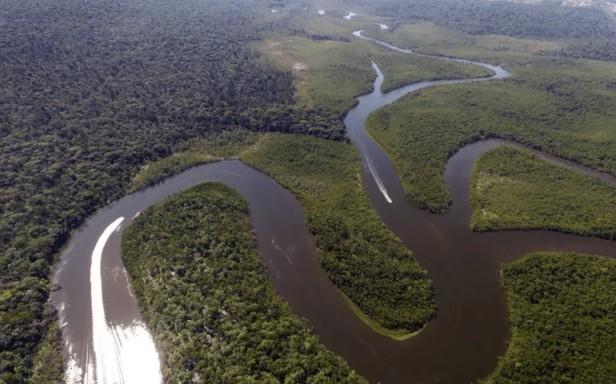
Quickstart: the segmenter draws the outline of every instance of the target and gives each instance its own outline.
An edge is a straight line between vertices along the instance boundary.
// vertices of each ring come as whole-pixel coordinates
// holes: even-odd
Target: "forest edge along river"
[[[500,67],[460,59],[438,58],[479,65],[493,70],[494,76],[478,79],[429,81],[410,84],[385,94],[380,91],[384,77],[377,64],[372,64],[377,75],[372,93],[360,97],[357,104],[345,117],[347,135],[359,150],[364,164],[365,187],[373,205],[384,222],[412,251],[433,281],[438,309],[437,317],[415,336],[405,341],[397,341],[373,332],[353,311],[321,268],[314,242],[306,227],[303,208],[294,196],[266,175],[235,160],[196,166],[147,189],[127,196],[98,211],[72,237],[63,252],[54,279],[59,288],[51,297],[59,311],[69,366],[67,378],[69,383],[143,382],[154,383],[162,381],[156,349],[141,317],[121,260],[121,233],[141,211],[173,195],[205,181],[221,182],[237,190],[248,201],[259,250],[277,293],[285,299],[299,316],[306,319],[327,347],[347,360],[353,369],[375,383],[469,383],[490,373],[505,350],[509,332],[506,301],[499,277],[500,265],[532,251],[543,250],[566,250],[616,257],[616,242],[545,231],[514,231],[475,233],[470,231],[469,186],[473,163],[485,152],[507,143],[496,139],[480,141],[462,148],[447,162],[444,180],[454,202],[446,215],[435,215],[415,207],[407,201],[393,164],[387,155],[364,131],[364,123],[369,114],[405,95],[431,86],[500,79],[510,75]],[[550,161],[602,179],[616,186],[616,178],[544,154]],[[404,53],[413,53],[364,36],[358,31],[355,36]],[[132,376],[136,366],[139,374],[137,381]]]

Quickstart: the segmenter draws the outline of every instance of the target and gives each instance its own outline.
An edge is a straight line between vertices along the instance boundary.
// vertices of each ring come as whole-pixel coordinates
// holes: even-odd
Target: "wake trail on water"
[[[451,82],[465,82],[480,81],[506,78],[511,74],[497,66],[479,62],[476,62],[464,59],[448,57],[440,57],[418,53],[412,50],[400,48],[391,44],[362,35],[362,30],[352,31],[352,35],[363,40],[371,42],[391,50],[402,53],[407,54],[434,59],[441,60],[451,61],[479,66],[493,71],[493,75],[488,77],[480,77],[476,78],[447,80]],[[393,202],[369,154],[362,153],[365,151],[361,150],[364,160],[372,177],[381,193],[389,204]],[[373,60],[372,65],[377,74],[381,72],[377,65]],[[379,24],[381,30],[385,30],[389,28],[386,24]],[[380,88],[382,84],[375,84],[375,91],[377,91],[382,92]],[[400,95],[398,98],[410,93],[416,92],[419,88]]]
[[[143,322],[135,320],[128,326],[109,324],[106,317],[103,296],[102,267],[102,259],[105,246],[112,235],[119,230],[125,217],[120,217],[111,223],[103,232],[97,241],[93,251],[90,272],[92,319],[92,342],[94,354],[88,356],[85,366],[85,371],[78,382],[85,384],[139,384],[143,383],[160,384],[162,380],[159,358],[152,336]]]
[[[366,163],[371,174],[378,188],[384,197],[386,201],[390,204],[394,202],[393,201],[390,197],[387,190],[374,165],[372,161],[369,157],[365,157]]]

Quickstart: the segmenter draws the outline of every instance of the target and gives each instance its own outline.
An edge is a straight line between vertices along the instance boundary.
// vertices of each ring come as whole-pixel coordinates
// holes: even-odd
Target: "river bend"
[[[480,79],[428,81],[408,85],[385,94],[380,91],[384,77],[377,65],[373,65],[377,75],[373,92],[358,99],[358,104],[346,115],[345,122],[348,136],[360,151],[364,165],[365,187],[374,207],[388,227],[411,249],[434,283],[439,314],[416,336],[403,343],[378,335],[357,318],[320,267],[313,240],[306,228],[303,209],[294,196],[267,176],[237,161],[225,161],[195,167],[170,178],[158,185],[125,197],[98,211],[72,237],[63,252],[53,281],[61,288],[53,293],[52,300],[59,311],[69,364],[68,383],[155,383],[161,380],[156,349],[140,315],[121,261],[120,241],[122,232],[140,212],[172,195],[207,181],[221,182],[237,190],[248,202],[260,252],[276,290],[315,330],[324,344],[347,360],[354,369],[375,383],[468,383],[487,375],[494,369],[498,357],[504,353],[509,333],[506,302],[499,278],[500,265],[534,250],[568,250],[616,257],[616,242],[545,231],[474,233],[467,228],[470,216],[469,187],[473,164],[480,155],[507,142],[491,139],[468,145],[457,152],[447,163],[444,180],[454,202],[446,215],[433,215],[408,203],[392,163],[386,153],[364,132],[364,123],[369,114],[407,94],[432,86],[507,78],[510,74],[500,67],[460,59],[438,58],[483,66],[493,71],[493,76]],[[615,178],[547,155],[541,155],[550,161],[595,176],[616,186]],[[414,53],[364,36],[358,31],[355,36],[403,53]],[[110,336],[109,341],[100,340],[102,335]]]

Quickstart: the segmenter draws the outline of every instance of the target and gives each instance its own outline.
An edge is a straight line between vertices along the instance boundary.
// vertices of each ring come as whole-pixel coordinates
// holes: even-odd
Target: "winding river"
[[[418,335],[402,343],[376,334],[356,317],[320,267],[313,240],[306,228],[302,207],[293,195],[270,178],[238,161],[226,161],[194,167],[158,185],[125,197],[98,211],[73,236],[63,252],[54,280],[60,288],[51,297],[59,311],[69,364],[67,383],[161,383],[159,359],[151,337],[141,318],[121,260],[120,240],[122,232],[140,212],[170,196],[206,181],[222,182],[235,189],[248,201],[259,249],[277,292],[290,303],[297,314],[307,319],[321,339],[331,350],[345,358],[354,369],[375,383],[467,383],[489,374],[504,351],[509,334],[506,303],[499,279],[500,265],[533,250],[569,250],[616,257],[616,242],[543,231],[522,232],[472,233],[468,227],[471,210],[469,203],[469,185],[473,162],[485,152],[508,142],[492,139],[465,146],[448,161],[444,180],[454,202],[447,215],[433,215],[408,204],[392,163],[386,154],[364,131],[364,122],[369,114],[411,92],[437,85],[502,79],[510,75],[500,67],[453,58],[440,58],[483,66],[493,71],[493,77],[470,80],[427,81],[408,85],[385,94],[380,91],[384,77],[377,65],[373,65],[377,75],[372,93],[361,97],[345,119],[348,136],[360,151],[364,163],[365,186],[373,205],[385,223],[411,250],[433,280],[439,312],[436,318]],[[553,157],[540,154],[550,161],[602,179],[616,186],[616,178]],[[355,36],[404,53],[413,53],[364,36],[358,31]]]

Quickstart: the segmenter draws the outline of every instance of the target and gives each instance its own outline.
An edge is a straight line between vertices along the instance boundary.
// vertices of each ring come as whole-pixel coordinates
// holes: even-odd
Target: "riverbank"
[[[82,260],[70,256],[96,237],[119,215],[131,220],[142,211],[168,197],[205,181],[220,181],[238,191],[249,202],[259,250],[276,291],[291,304],[298,315],[308,320],[326,346],[344,358],[364,376],[374,382],[438,381],[446,383],[469,382],[488,375],[496,365],[497,356],[504,352],[508,333],[506,308],[497,273],[499,262],[514,259],[530,251],[543,248],[566,249],[615,256],[614,243],[547,232],[477,234],[468,231],[468,188],[473,162],[481,153],[481,143],[463,148],[449,160],[445,180],[454,200],[451,215],[436,216],[420,210],[407,202],[393,166],[386,153],[364,134],[364,120],[371,112],[419,88],[408,85],[394,94],[380,93],[383,76],[375,65],[378,74],[373,93],[360,97],[357,107],[348,112],[345,121],[348,131],[364,162],[364,170],[359,167],[359,157],[350,144],[289,135],[268,135],[242,154],[242,158],[277,177],[279,183],[294,191],[306,208],[302,208],[292,195],[271,179],[237,161],[227,161],[194,167],[153,187],[114,203],[91,219],[87,228],[75,235],[63,260],[65,277],[63,293],[80,294],[88,276],[79,273]],[[408,319],[416,313],[382,311],[394,307],[395,301],[388,301],[393,293],[415,305],[424,303],[400,288],[432,281],[439,313],[419,334],[404,341],[397,341],[374,332],[352,311],[321,268],[320,262],[328,262],[350,288],[372,295],[365,287],[373,283],[379,296],[358,295],[355,300],[367,300],[377,315]],[[73,301],[65,313],[81,314],[85,306]],[[109,258],[119,257],[119,246],[111,237]],[[69,329],[83,323],[73,317],[67,322]],[[319,260],[316,246],[331,253]],[[190,231],[181,230],[186,241],[195,241]],[[186,273],[184,267],[173,271],[176,277]],[[314,238],[307,233],[304,213]],[[126,283],[109,286],[125,289]],[[191,225],[191,220],[183,220],[181,225]],[[112,308],[119,303],[113,295]],[[413,249],[414,260],[410,258],[409,248]],[[442,83],[425,83],[424,87]],[[429,280],[423,268],[430,272]]]
[[[616,365],[613,357],[616,352],[616,311],[616,299],[613,294],[616,289],[616,260],[576,253],[534,253],[505,266],[502,272],[503,282],[511,311],[510,317],[513,331],[507,352],[500,361],[494,373],[481,384],[508,383],[520,384],[566,382],[585,384],[610,383],[616,374]]]
[[[422,328],[436,313],[431,285],[426,273],[413,258],[411,253],[382,223],[370,205],[365,193],[358,154],[349,143],[338,143],[301,136],[279,135],[266,135],[259,144],[258,150],[245,152],[241,157],[242,161],[270,175],[278,182],[296,195],[306,210],[308,226],[315,239],[322,265],[332,280],[349,299],[371,320],[370,325],[378,324],[389,335],[412,333]]]
[[[205,183],[181,193],[142,213],[123,237],[123,258],[145,318],[155,335],[158,345],[164,352],[165,381],[183,381],[197,378],[201,381],[215,382],[223,378],[229,382],[274,380],[282,382],[298,376],[303,381],[323,380],[340,383],[360,383],[365,382],[352,371],[344,361],[326,350],[309,328],[273,290],[256,247],[247,204],[235,190],[217,183]]]
[[[473,213],[470,224],[471,229],[477,231],[522,230],[554,230],[586,236],[593,236],[611,239],[616,239],[616,187],[595,178],[575,172],[541,159],[529,152],[518,148],[505,146],[484,154],[474,166],[471,190]]]

